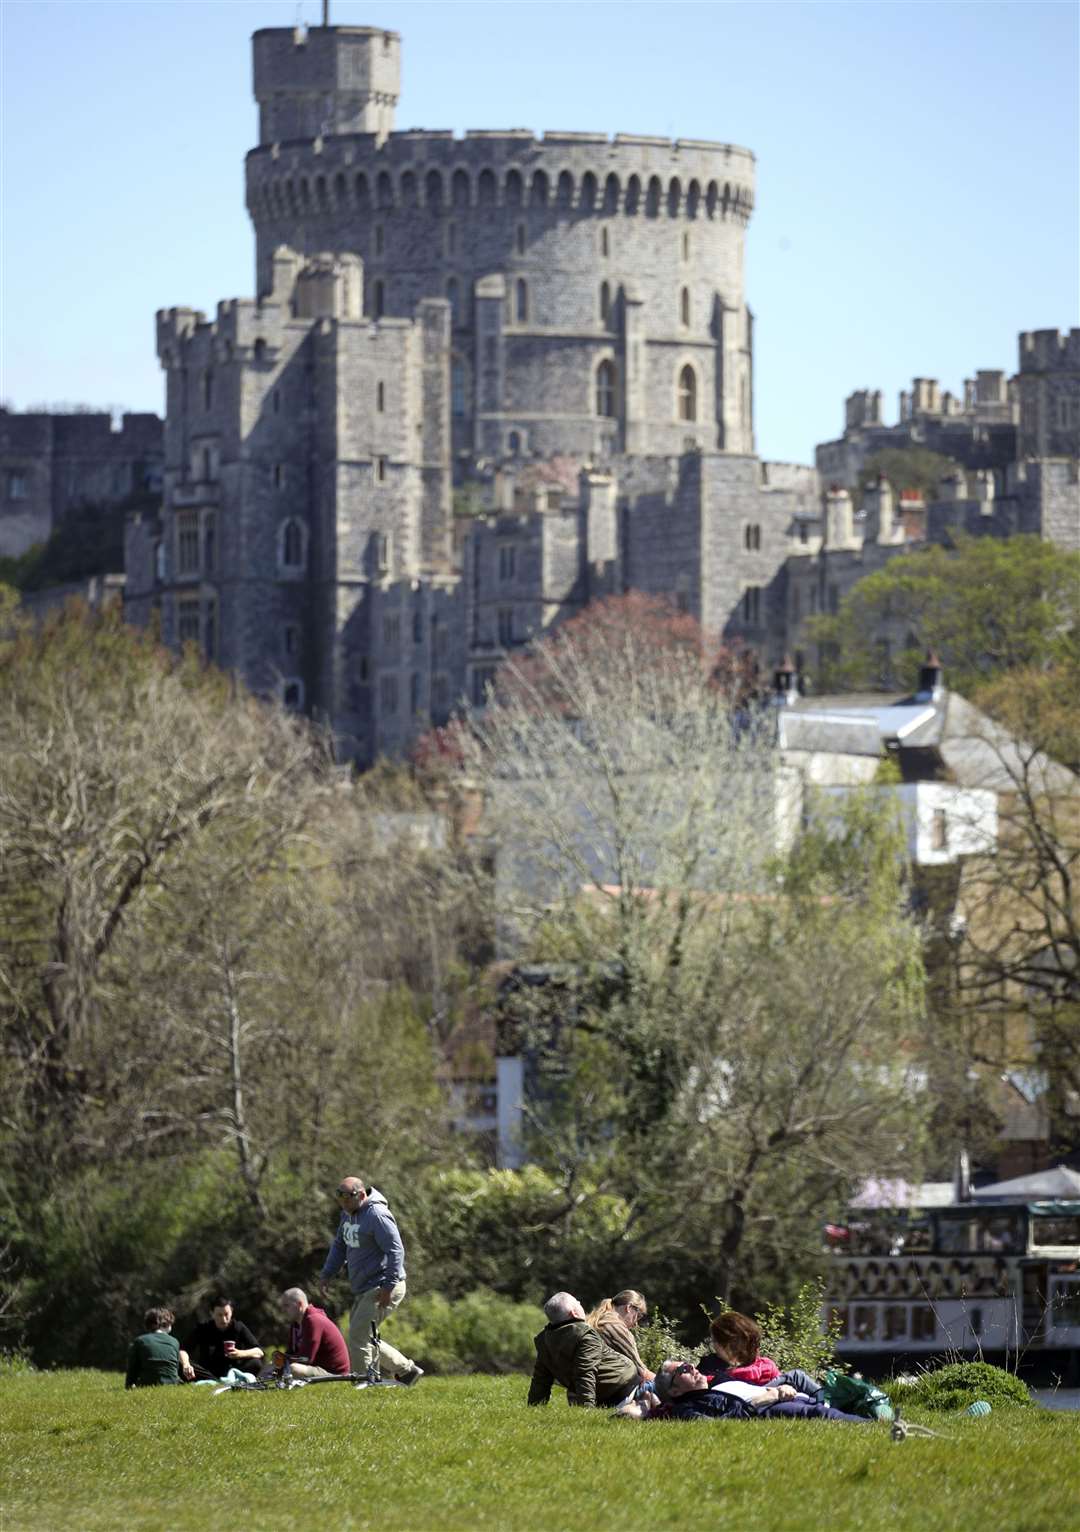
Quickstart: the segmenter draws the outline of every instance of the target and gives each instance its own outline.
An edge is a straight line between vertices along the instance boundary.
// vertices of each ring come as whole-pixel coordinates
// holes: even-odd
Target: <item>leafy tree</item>
[[[958,470],[959,465],[947,456],[921,446],[881,448],[866,459],[858,477],[858,488],[860,493],[875,484],[879,476],[884,476],[894,488],[897,494],[909,489],[918,491],[927,503],[937,498],[937,488],[940,481]]]
[[[881,672],[880,638],[895,636],[904,647],[892,661],[898,685],[913,685],[925,650],[934,649],[944,663],[949,686],[968,695],[1005,671],[1075,660],[1080,644],[1080,554],[1064,551],[1031,534],[1002,539],[958,535],[954,547],[935,545],[895,556],[884,568],[859,581],[843,600],[837,615],[812,618],[809,631],[823,658],[822,688],[874,685]]]
[[[799,836],[799,793],[777,754],[771,714],[743,707],[700,635],[670,633],[663,644],[645,621],[618,622],[617,603],[607,603],[595,630],[585,617],[537,645],[525,663],[500,676],[495,695],[461,745],[466,767],[485,789],[497,854],[496,890],[504,938],[526,957],[557,949],[565,965],[557,983],[527,991],[517,1013],[523,1051],[539,1071],[528,1137],[533,1155],[563,1183],[619,1192],[628,1205],[626,1227],[607,1276],[625,1286],[627,1270],[651,1277],[690,1308],[695,1290],[738,1294],[760,1277],[779,1292],[817,1259],[816,1217],[841,1201],[853,1176],[917,1161],[919,1109],[905,1083],[905,1051],[920,1013],[921,975],[917,934],[903,912],[898,830],[873,793],[822,814]],[[771,1262],[785,1251],[782,1278]]]

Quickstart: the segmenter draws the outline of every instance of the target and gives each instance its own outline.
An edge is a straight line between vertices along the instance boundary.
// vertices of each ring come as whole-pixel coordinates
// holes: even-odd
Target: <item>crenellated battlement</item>
[[[610,137],[588,133],[469,130],[462,138],[445,131],[410,130],[382,137],[374,133],[339,134],[260,146],[247,154],[247,203],[254,219],[416,208],[445,211],[455,208],[535,208],[612,215],[748,221],[754,204],[755,158],[750,151],[731,144],[619,134]]]
[[[1056,329],[1049,329],[1032,332],[1021,332],[1019,339],[1019,369],[1022,373],[1080,368],[1080,329],[1074,327],[1065,334]]]

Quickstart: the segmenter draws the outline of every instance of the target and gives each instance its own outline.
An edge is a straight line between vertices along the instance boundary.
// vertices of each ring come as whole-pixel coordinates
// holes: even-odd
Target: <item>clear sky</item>
[[[933,3],[473,4],[332,0],[332,22],[393,28],[403,34],[403,90],[397,126],[632,132],[736,142],[757,154],[757,204],[748,234],[747,295],[755,313],[757,450],[768,459],[811,461],[815,443],[841,434],[844,396],[859,386],[884,389],[887,419],[895,419],[897,391],[918,374],[955,390],[980,366],[1015,370],[1018,331],[1077,325],[1080,294],[1080,11],[1075,3]],[[250,83],[250,33],[259,27],[319,23],[320,0],[127,0],[6,0],[0,5],[2,341],[0,395],[20,408],[51,400],[160,410],[164,395],[154,353],[154,310],[179,303],[212,311],[219,298],[254,295],[253,241],[243,203],[243,156],[258,136]]]

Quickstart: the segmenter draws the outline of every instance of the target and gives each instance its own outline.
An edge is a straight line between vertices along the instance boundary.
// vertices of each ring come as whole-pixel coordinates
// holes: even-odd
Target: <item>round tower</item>
[[[262,143],[247,156],[247,203],[256,231],[259,292],[271,290],[273,250],[283,244],[304,253],[349,252],[363,260],[366,315],[411,318],[422,298],[448,298],[453,312],[452,413],[455,452],[489,457],[672,454],[691,448],[753,453],[751,326],[744,295],[744,240],[754,198],[754,156],[735,145],[619,134],[500,132],[390,132],[387,125],[398,86],[397,36],[364,29],[313,29],[301,47],[287,28],[255,34],[256,90],[262,114]]]

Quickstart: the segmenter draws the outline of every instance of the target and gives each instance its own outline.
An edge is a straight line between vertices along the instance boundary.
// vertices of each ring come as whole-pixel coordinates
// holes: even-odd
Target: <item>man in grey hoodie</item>
[[[319,1290],[325,1302],[328,1282],[345,1263],[353,1297],[348,1340],[352,1372],[365,1375],[375,1358],[377,1329],[382,1320],[402,1303],[406,1293],[404,1249],[398,1227],[383,1195],[354,1175],[342,1179],[336,1193],[341,1205],[340,1223],[319,1276]],[[422,1369],[380,1338],[378,1342],[378,1357],[381,1374],[412,1386],[423,1374]]]

